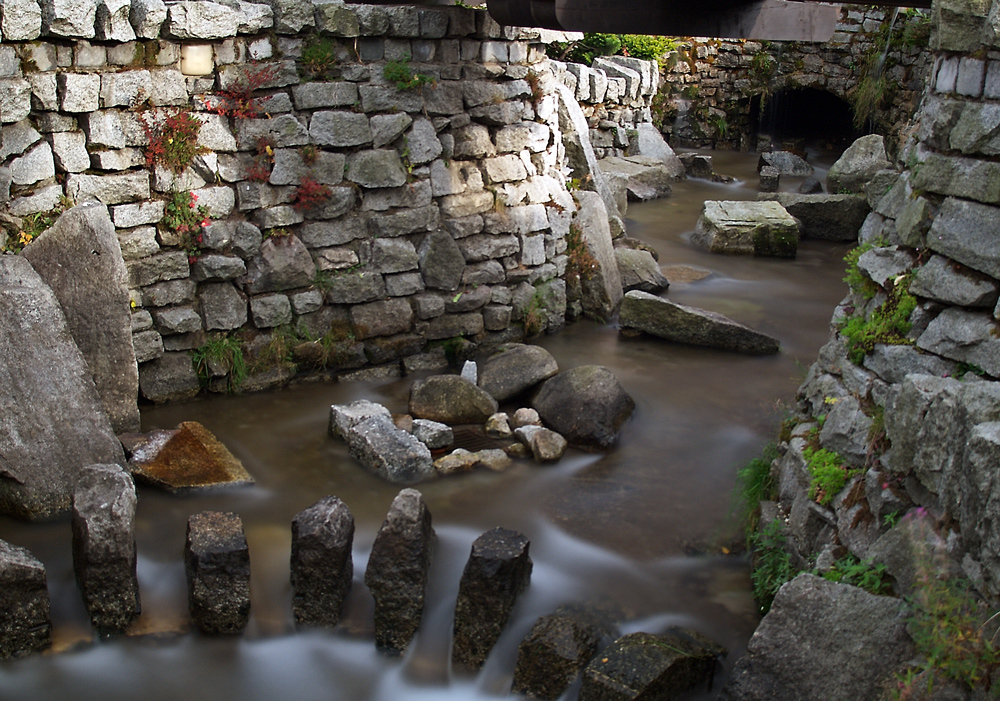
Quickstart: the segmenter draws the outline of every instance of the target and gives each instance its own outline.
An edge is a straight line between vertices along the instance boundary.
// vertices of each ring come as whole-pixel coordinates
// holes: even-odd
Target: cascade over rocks
[[[566,438],[573,445],[591,449],[608,449],[616,443],[621,427],[631,415],[635,407],[635,403],[614,375],[606,368],[599,366],[583,366],[562,372],[544,382],[532,401],[532,405],[544,422]]]
[[[1,255],[0,260],[0,356],[5,360],[0,367],[0,494],[0,512],[28,519],[46,518],[68,510],[79,470],[86,464],[125,464],[124,454],[107,417],[85,359],[74,342],[56,297],[22,256]]]

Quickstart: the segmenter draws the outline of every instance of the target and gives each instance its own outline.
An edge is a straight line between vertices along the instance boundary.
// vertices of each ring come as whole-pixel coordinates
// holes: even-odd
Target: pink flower
[[[201,221],[200,226],[203,227],[208,227],[211,223],[211,221],[207,218],[205,218]]]
[[[193,209],[194,207],[195,209],[195,205],[194,201],[190,201],[189,203],[189,207]]]
[[[192,193],[191,194],[192,201],[197,201],[198,197],[196,194]]]

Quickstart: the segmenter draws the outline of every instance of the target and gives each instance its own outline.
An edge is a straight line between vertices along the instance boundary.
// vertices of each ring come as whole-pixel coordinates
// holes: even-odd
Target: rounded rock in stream
[[[633,412],[635,403],[611,371],[601,366],[582,366],[561,373],[545,382],[533,400],[532,405],[546,425],[563,436],[572,444],[586,448],[607,449],[615,444],[620,428]]]
[[[372,547],[364,580],[375,601],[374,619],[376,644],[379,649],[392,654],[401,654],[406,648],[419,627],[424,605],[425,590],[435,534],[431,522],[431,515],[419,491],[405,488],[395,498]]]
[[[335,496],[328,496],[297,515],[292,522],[291,571],[291,583],[293,594],[293,611],[297,624],[335,627],[339,621],[344,600],[351,586],[353,575],[352,547],[355,528],[354,518],[345,503]]]
[[[544,380],[555,375],[559,371],[557,360],[545,349],[535,345],[510,344],[497,353],[489,357],[483,364],[479,373],[479,386],[485,390],[500,403],[516,396]]]
[[[409,410],[414,417],[431,420],[446,424],[484,423],[498,408],[497,401],[483,389],[458,375],[437,375],[414,383],[410,393]]]
[[[238,634],[247,626],[250,610],[250,564],[248,547],[241,519],[238,515],[226,512],[202,512],[191,516],[188,521],[187,538],[185,550],[185,564],[188,587],[189,608],[193,620],[202,632],[210,634]]]
[[[532,569],[532,562],[529,556],[529,541],[525,536],[512,530],[496,528],[483,534],[473,543],[470,556],[463,573],[456,605],[452,657],[453,662],[475,670],[481,668],[491,650],[503,631],[518,596],[528,586]]]

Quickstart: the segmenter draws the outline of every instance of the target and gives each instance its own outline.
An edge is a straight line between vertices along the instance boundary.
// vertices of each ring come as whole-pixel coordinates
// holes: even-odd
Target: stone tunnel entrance
[[[841,150],[866,132],[854,127],[852,109],[848,102],[830,92],[814,88],[780,90],[763,100],[759,95],[751,99],[751,134],[756,134],[759,148],[769,139],[776,149],[783,145],[798,148],[808,143]]]

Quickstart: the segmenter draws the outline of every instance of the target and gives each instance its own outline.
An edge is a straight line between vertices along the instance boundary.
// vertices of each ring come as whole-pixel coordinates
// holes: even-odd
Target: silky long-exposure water
[[[372,601],[362,581],[373,539],[398,488],[367,474],[326,431],[329,405],[366,397],[404,412],[411,378],[383,383],[313,383],[267,394],[211,398],[185,404],[144,408],[143,429],[169,428],[184,420],[200,420],[238,456],[257,481],[254,487],[177,497],[140,487],[137,534],[143,611],[137,629],[161,634],[95,641],[72,575],[69,521],[31,525],[0,518],[0,538],[28,548],[47,565],[57,652],[0,663],[0,699],[117,699],[367,700],[495,698],[509,693],[517,645],[537,618],[570,601],[600,600],[621,607],[623,632],[658,631],[673,624],[692,627],[729,648],[726,671],[743,651],[757,621],[745,559],[721,551],[731,533],[731,504],[736,470],[776,434],[782,403],[790,404],[803,374],[827,336],[831,311],[847,290],[841,279],[846,245],[804,240],[795,261],[718,257],[691,247],[687,241],[705,199],[749,199],[756,195],[755,155],[716,153],[716,170],[744,179],[730,186],[694,180],[678,183],[671,198],[629,207],[628,233],[655,246],[671,283],[668,298],[723,313],[781,339],[780,356],[750,357],[619,336],[616,327],[583,322],[536,341],[553,353],[563,368],[592,363],[609,366],[636,400],[637,408],[615,450],[603,456],[572,451],[555,467],[521,462],[505,473],[476,472],[420,485],[438,533],[424,618],[418,636],[403,659],[376,654],[371,629]],[[455,595],[472,540],[497,525],[520,530],[530,538],[534,572],[509,625],[480,675],[452,673],[449,650]],[[189,631],[182,554],[187,516],[210,508],[237,512],[245,523],[252,565],[252,614],[246,636],[211,639]],[[335,631],[294,631],[288,570],[292,516],[329,493],[344,499],[356,517],[355,577],[342,624]],[[685,283],[672,266],[684,264],[705,271],[706,277]],[[715,693],[701,687],[684,698],[709,699]]]

